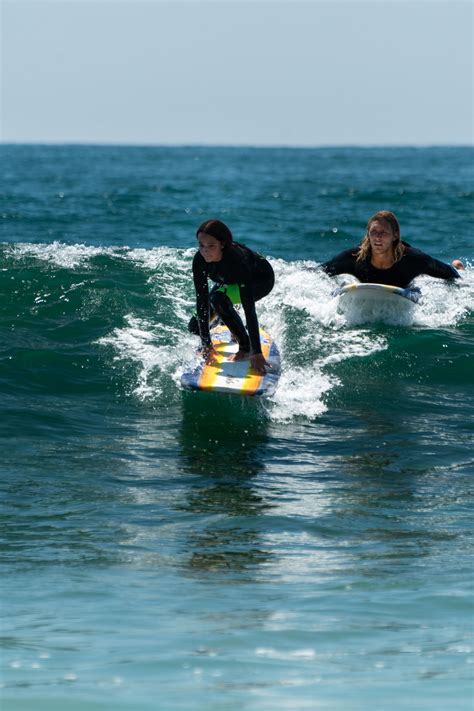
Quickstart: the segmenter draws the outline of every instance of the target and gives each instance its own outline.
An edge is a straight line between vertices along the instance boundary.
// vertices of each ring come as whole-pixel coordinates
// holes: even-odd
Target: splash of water
[[[194,250],[162,247],[147,249],[89,247],[81,244],[71,245],[56,242],[51,244],[19,244],[5,247],[7,256],[16,261],[32,259],[74,272],[80,269],[93,271],[95,259],[99,256],[121,261],[140,274],[156,307],[156,311],[145,315],[130,311],[122,318],[123,324],[96,341],[100,347],[111,349],[114,366],[123,365],[129,381],[124,389],[140,401],[157,402],[179,401],[179,378],[183,370],[196,364],[197,339],[187,333],[187,322],[194,309],[194,294],[191,275],[191,263]],[[331,279],[319,270],[314,262],[290,262],[269,257],[276,274],[276,284],[270,295],[256,305],[262,327],[269,331],[279,346],[282,358],[282,371],[277,391],[267,404],[268,417],[279,422],[298,417],[313,418],[325,411],[328,393],[339,384],[330,367],[347,359],[365,358],[388,348],[388,340],[376,317],[365,319],[365,327],[361,329],[355,313],[342,313],[332,292],[342,279]],[[404,315],[404,320],[392,322],[405,327],[436,329],[456,326],[472,311],[474,299],[474,271],[469,266],[454,285],[426,277],[415,280],[423,295],[421,303]]]

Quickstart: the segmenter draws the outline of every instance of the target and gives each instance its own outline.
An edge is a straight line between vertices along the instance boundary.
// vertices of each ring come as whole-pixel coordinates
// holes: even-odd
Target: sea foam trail
[[[314,418],[326,410],[324,397],[338,382],[337,378],[323,371],[327,365],[355,356],[362,357],[386,347],[385,339],[359,331],[355,333],[344,331],[344,319],[336,312],[336,304],[331,298],[333,286],[327,277],[304,266],[270,258],[276,271],[276,284],[272,293],[257,305],[261,325],[271,332],[280,349],[282,358],[282,371],[277,391],[266,407],[269,418],[278,421],[285,421],[297,417]],[[114,364],[129,362],[133,366],[134,380],[127,391],[142,400],[152,402],[170,402],[179,397],[179,382],[182,371],[197,364],[196,349],[198,340],[187,332],[187,323],[195,308],[190,269],[194,250],[179,251],[160,248],[156,250],[131,250],[126,257],[134,264],[147,272],[149,285],[156,298],[156,315],[142,320],[132,313],[127,314],[123,325],[98,341],[100,345],[112,348]],[[160,313],[166,315],[166,323],[160,322]],[[301,333],[294,333],[295,322]],[[169,323],[171,314],[173,325]]]
[[[344,329],[344,318],[337,312],[336,303],[331,297],[333,285],[327,277],[300,264],[287,263],[282,260],[272,260],[276,274],[276,284],[272,293],[257,305],[262,326],[271,332],[280,349],[282,357],[282,372],[277,391],[268,404],[267,411],[272,420],[285,421],[297,417],[314,418],[326,410],[325,395],[339,382],[337,378],[324,371],[327,366],[349,358],[366,356],[387,347],[384,338],[359,329],[355,332]],[[146,324],[142,321],[139,328],[132,314],[128,315],[126,325],[100,341],[104,345],[112,346],[116,351],[115,360],[127,359],[133,361],[137,369],[136,383],[132,391],[138,398],[151,400],[163,397],[167,379],[177,385],[182,372],[196,363],[195,349],[197,344],[196,338],[187,334],[187,321],[194,308],[194,295],[190,281],[190,266],[193,250],[184,253],[140,250],[129,253],[128,257],[150,271],[149,284],[156,290],[158,303],[162,306],[165,298],[173,305],[176,322],[182,325],[169,328],[151,320]],[[158,345],[161,337],[166,337],[167,344]],[[300,328],[300,334],[294,334],[295,322]]]

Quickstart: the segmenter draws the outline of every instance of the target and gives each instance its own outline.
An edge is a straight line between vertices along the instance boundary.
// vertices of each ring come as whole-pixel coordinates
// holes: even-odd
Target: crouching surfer
[[[212,359],[215,352],[211,341],[209,324],[211,315],[217,315],[227,327],[238,344],[238,351],[231,358],[236,361],[250,358],[252,369],[261,374],[265,374],[267,364],[261,350],[258,320],[254,303],[269,294],[274,285],[274,272],[269,262],[263,257],[242,244],[233,241],[233,237],[229,227],[219,220],[211,219],[201,224],[196,231],[199,248],[193,259],[193,277],[196,294],[197,316],[192,316],[188,327],[191,333],[200,336],[203,356]],[[241,302],[244,311],[248,333],[240,316],[233,306]],[[208,278],[216,283],[209,292]]]

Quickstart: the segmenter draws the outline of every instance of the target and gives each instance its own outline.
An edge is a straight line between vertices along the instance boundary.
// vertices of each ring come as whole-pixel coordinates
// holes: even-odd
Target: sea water
[[[474,646],[472,593],[473,387],[472,148],[323,148],[315,149],[3,146],[1,152],[0,264],[1,312],[0,364],[2,527],[2,670],[0,694],[2,711],[302,711],[308,709],[471,709],[473,701]],[[195,306],[191,270],[197,225],[211,216],[227,222],[237,239],[266,255],[276,271],[276,288],[257,307],[260,323],[273,334],[282,354],[282,374],[276,394],[267,401],[181,391],[181,372],[195,361],[197,341],[185,328]],[[467,269],[455,284],[420,276],[422,303],[403,315],[360,323],[342,314],[331,294],[344,278],[331,279],[316,268],[320,262],[360,241],[368,217],[381,208],[396,212],[406,241],[445,261],[461,257]]]

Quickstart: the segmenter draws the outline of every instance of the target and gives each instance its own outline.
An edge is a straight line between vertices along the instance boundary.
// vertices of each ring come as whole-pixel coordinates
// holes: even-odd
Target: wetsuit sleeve
[[[252,353],[261,353],[261,349],[258,320],[255,307],[255,300],[251,278],[248,279],[242,280],[239,284],[241,300],[245,315]]]
[[[422,252],[424,259],[424,263],[423,272],[429,276],[449,280],[453,280],[461,277],[455,268]]]
[[[196,295],[196,300],[197,316],[201,341],[203,346],[207,347],[212,345],[209,328],[209,295],[206,266],[203,257],[198,253],[194,256],[192,268],[193,272],[193,278]]]
[[[320,268],[324,270],[329,276],[335,276],[341,274],[355,274],[356,257],[354,255],[357,251],[358,247],[353,249],[345,250],[329,260],[321,264]]]

